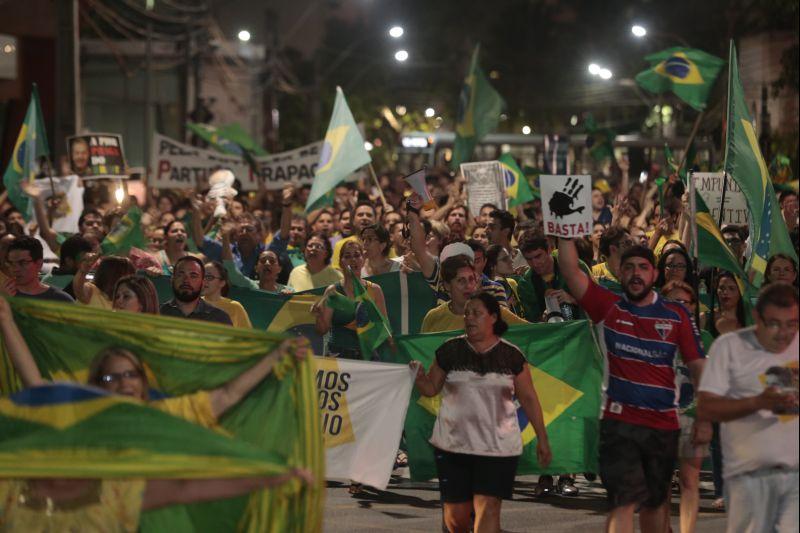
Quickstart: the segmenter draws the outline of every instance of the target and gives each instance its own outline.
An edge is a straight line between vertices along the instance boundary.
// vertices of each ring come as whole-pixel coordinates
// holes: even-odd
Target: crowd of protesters
[[[499,531],[500,501],[511,496],[520,446],[512,393],[537,429],[539,462],[546,464],[559,450],[550,450],[538,400],[523,354],[501,338],[508,324],[589,319],[602,331],[607,368],[600,438],[599,472],[541,476],[535,494],[578,495],[577,476],[593,480],[598,473],[609,497],[609,531],[632,531],[636,511],[643,531],[666,531],[673,476],[680,488],[680,531],[694,531],[698,511],[700,470],[709,455],[714,475],[715,508],[727,510],[731,531],[797,531],[798,504],[798,266],[790,255],[770,257],[757,301],[733,273],[698,265],[694,258],[686,189],[677,176],[671,176],[660,193],[654,181],[628,183],[629,165],[623,160],[614,179],[596,179],[592,193],[593,233],[585,238],[558,240],[543,233],[540,199],[511,210],[487,203],[475,214],[468,210],[464,178],[436,169],[425,179],[436,206],[428,209],[400,176],[384,175],[378,181],[346,183],[334,188],[332,205],[305,213],[309,186],[239,195],[227,202],[227,215],[218,220],[202,191],[147,191],[141,222],[148,246],[125,257],[101,255],[100,244],[124,213],[124,208],[91,189],[75,235],[59,234],[48,222],[58,203],[42,201],[34,185],[25,188],[37,215],[29,222],[6,200],[0,212],[0,288],[9,295],[252,327],[245,307],[228,297],[231,286],[242,286],[278,294],[325,289],[314,308],[317,332],[325,337],[324,355],[363,359],[351,315],[326,304],[332,293],[354,299],[354,283],[360,279],[382,313],[386,312],[382,290],[367,277],[390,272],[420,272],[440,300],[422,322],[422,332],[466,331],[437,350],[435,365],[426,372],[419,368],[416,383],[422,395],[442,394],[442,407],[431,441],[436,450],[446,528],[451,531]],[[134,354],[109,354],[97,368],[98,384],[122,394],[141,395],[128,378],[142,377]],[[4,301],[0,301],[0,326],[19,373],[29,385],[41,380]],[[753,247],[746,226],[725,225],[720,233],[743,267]],[[796,250],[798,243],[798,194],[782,191],[778,203]],[[169,274],[174,298],[160,305],[149,276]],[[63,289],[47,283],[59,275],[73,276]],[[240,393],[253,386],[255,378],[244,376]],[[226,407],[215,404],[213,391],[210,399],[215,416]]]

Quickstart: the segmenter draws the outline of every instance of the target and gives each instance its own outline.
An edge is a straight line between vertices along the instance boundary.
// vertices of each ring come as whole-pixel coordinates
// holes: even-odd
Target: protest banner
[[[585,236],[591,234],[592,222],[591,193],[591,176],[587,175],[574,176],[564,175],[544,175],[539,177],[542,202],[542,210],[545,234],[569,238]]]
[[[83,179],[110,178],[127,178],[126,165],[121,134],[92,133],[84,135],[78,135],[67,138],[68,155],[71,170]]]
[[[78,233],[78,221],[84,208],[83,199],[84,188],[79,185],[77,175],[52,178],[52,187],[50,178],[34,180],[40,192],[40,197],[46,206],[52,202],[51,198],[55,197],[58,202],[57,208],[52,212],[53,216],[51,227],[55,232],[70,233]]]
[[[313,143],[290,151],[254,158],[258,175],[243,157],[232,155],[227,155],[214,151],[198,148],[175,140],[155,132],[153,139],[153,146],[151,154],[149,185],[155,188],[183,188],[206,187],[209,176],[219,168],[226,168],[232,171],[241,184],[241,190],[245,191],[258,190],[260,179],[266,188],[272,190],[280,189],[289,182],[296,186],[311,185],[318,163],[321,142]]]
[[[460,165],[461,172],[465,179],[465,185],[470,213],[474,216],[478,214],[482,205],[490,203],[501,209],[506,209],[505,179],[502,167],[498,161],[482,161],[484,162],[464,163]]]
[[[326,478],[355,481],[383,490],[387,486],[393,469],[415,375],[406,364],[395,364],[350,360],[338,358],[315,357],[316,381],[323,437],[326,451]]]
[[[720,213],[722,209],[722,224],[749,225],[749,212],[744,194],[736,181],[729,178],[725,187],[725,207],[722,206],[722,193],[724,178],[724,173],[720,172],[714,173],[697,172],[692,174],[695,184],[695,189],[703,199],[714,221],[718,223],[720,219]]]
[[[592,324],[584,319],[558,323],[542,323],[511,326],[502,338],[520,348],[531,367],[531,377],[538,395],[553,456],[551,464],[544,468],[538,463],[536,453],[536,434],[524,411],[517,402],[517,417],[524,449],[518,464],[517,475],[540,474],[560,474],[566,472],[597,472],[598,445],[603,367],[603,358]],[[412,481],[422,481],[437,477],[433,447],[429,442],[441,402],[440,396],[426,397],[413,390],[405,423],[405,435]],[[399,350],[392,361],[406,364],[411,360],[419,360],[427,370],[435,359],[436,350],[447,340],[463,333],[459,331],[399,336],[395,338]]]

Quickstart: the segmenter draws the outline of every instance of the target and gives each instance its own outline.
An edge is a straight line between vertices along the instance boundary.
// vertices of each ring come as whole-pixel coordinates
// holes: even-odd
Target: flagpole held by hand
[[[371,176],[374,182],[379,194],[382,203],[385,211],[388,205],[388,204],[376,175],[374,168],[371,162],[368,165]]]

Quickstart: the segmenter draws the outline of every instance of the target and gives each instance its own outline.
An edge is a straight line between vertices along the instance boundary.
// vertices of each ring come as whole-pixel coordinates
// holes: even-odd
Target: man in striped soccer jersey
[[[602,481],[607,491],[610,508],[606,531],[633,531],[633,515],[639,507],[641,531],[663,532],[666,527],[671,478],[676,459],[680,428],[677,413],[678,401],[673,362],[679,354],[687,366],[696,388],[702,372],[704,359],[697,329],[689,313],[682,304],[664,299],[652,289],[658,273],[652,251],[644,246],[632,246],[623,253],[620,260],[620,281],[624,295],[617,295],[593,282],[578,266],[578,256],[574,241],[559,239],[559,267],[571,293],[593,321],[602,324],[608,362],[608,383],[601,425],[599,462]],[[711,440],[711,424],[700,422],[694,427],[694,439],[697,444]]]

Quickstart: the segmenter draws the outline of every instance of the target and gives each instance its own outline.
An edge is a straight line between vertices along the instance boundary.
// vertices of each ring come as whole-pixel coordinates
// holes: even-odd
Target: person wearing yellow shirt
[[[307,240],[304,252],[306,263],[294,268],[289,275],[288,285],[298,292],[324,287],[340,282],[343,278],[341,272],[330,265],[332,248],[329,240],[319,233],[312,233]]]
[[[230,317],[234,327],[248,328],[252,328],[251,322],[247,313],[243,306],[237,301],[227,298],[230,287],[229,275],[226,269],[222,263],[217,261],[206,262],[202,295],[203,299],[214,306],[219,308],[226,312]]]
[[[605,230],[600,238],[599,245],[601,254],[606,258],[605,262],[593,266],[591,270],[592,278],[600,285],[607,288],[613,292],[621,295],[623,291],[619,281],[620,261],[623,252],[628,248],[634,244],[633,240],[626,229],[619,226],[612,226]]]
[[[421,327],[421,333],[441,332],[464,329],[464,311],[469,297],[476,292],[480,285],[471,260],[466,255],[457,255],[447,258],[442,262],[441,271],[442,282],[451,297],[450,301],[444,303],[432,309],[426,314]],[[501,318],[510,325],[528,323],[524,319],[520,318],[505,307],[501,307]]]
[[[135,267],[128,258],[116,256],[107,256],[102,258],[96,270],[92,281],[87,281],[87,275],[98,258],[97,254],[92,253],[84,256],[73,279],[73,290],[76,298],[80,303],[90,306],[108,310],[112,309],[112,302],[114,291],[117,281],[123,277],[132,275],[136,273]]]

